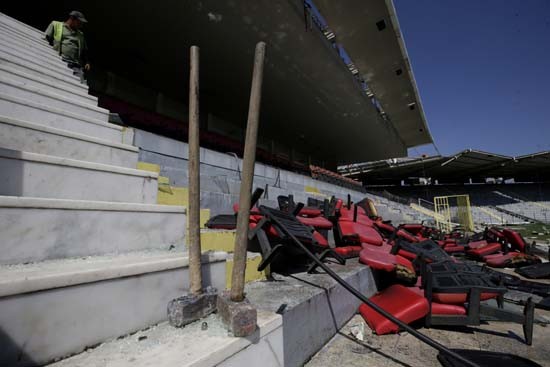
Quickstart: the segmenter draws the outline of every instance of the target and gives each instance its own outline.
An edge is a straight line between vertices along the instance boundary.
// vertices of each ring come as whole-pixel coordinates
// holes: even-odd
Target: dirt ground
[[[342,366],[421,367],[440,366],[436,351],[407,333],[379,336],[373,334],[360,315],[355,315],[340,331],[332,340],[307,363],[307,367],[328,366]],[[550,366],[550,326],[534,325],[533,346],[528,346],[523,341],[522,326],[518,324],[498,322],[492,322],[476,327],[468,327],[441,329],[433,329],[422,328],[418,330],[448,347],[512,353],[532,360],[543,366]],[[353,327],[355,331],[364,329],[362,342],[353,337],[350,332]],[[536,315],[550,316],[550,312],[536,309]]]

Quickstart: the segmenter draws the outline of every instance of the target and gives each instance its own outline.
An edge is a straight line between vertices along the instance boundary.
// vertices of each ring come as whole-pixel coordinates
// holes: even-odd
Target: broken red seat
[[[328,230],[333,228],[333,224],[327,219],[321,216],[317,217],[306,217],[298,216],[296,217],[302,224],[306,225],[311,226],[317,229],[326,229]]]
[[[435,293],[435,291],[432,295],[432,299],[436,302],[446,304],[463,304],[467,301],[468,297],[468,293]],[[491,299],[498,297],[499,293],[486,292],[480,294],[480,300],[483,301]]]
[[[481,240],[479,241],[475,241],[469,242],[468,247],[471,249],[476,249],[478,248],[487,246],[488,242],[485,240]]]
[[[404,224],[399,227],[414,235],[418,235],[422,232],[425,227],[421,224]]]
[[[480,241],[476,242],[473,242],[468,245],[471,248],[467,252],[467,254],[477,257],[482,257],[499,252],[502,248],[502,244],[495,242],[489,243],[486,241]]]
[[[347,207],[343,206],[340,209],[340,216],[343,218],[348,218],[353,220],[355,209],[355,205],[352,205],[350,210]],[[368,218],[368,216],[365,210],[361,207],[357,206],[357,212],[358,216],[363,216]]]
[[[409,324],[426,316],[429,311],[429,305],[426,298],[401,285],[395,284],[371,297],[369,300],[404,323]],[[359,312],[369,326],[376,334],[381,335],[392,333],[396,333],[400,330],[397,325],[380,314],[366,304],[362,304],[359,308]]]
[[[325,247],[329,247],[329,245],[328,241],[322,234],[317,231],[312,232],[313,238],[317,243],[319,245]]]
[[[467,314],[467,310],[463,305],[447,304],[440,303],[436,302],[431,302],[431,315],[450,315],[463,316]],[[425,295],[424,290],[417,286],[408,288],[411,290],[420,295],[424,297]]]
[[[369,248],[377,250],[381,252],[390,253],[393,247],[393,246],[389,244],[387,243],[389,242],[383,241],[382,245],[378,246],[369,244],[367,243],[363,243],[361,244],[362,248]]]
[[[379,220],[373,222],[373,225],[388,235],[389,235],[393,234],[396,230],[396,228],[392,225],[388,223],[385,223]]]
[[[508,254],[500,253],[489,255],[484,257],[484,260],[488,266],[496,268],[513,267],[518,267],[540,263],[541,261],[538,257],[517,252],[509,252]]]
[[[344,258],[352,258],[357,257],[359,256],[361,251],[362,251],[362,247],[360,246],[345,246],[341,247],[337,247],[332,250],[337,253]]]
[[[413,235],[407,231],[402,229],[399,229],[396,234],[398,237],[402,238],[407,241],[417,243],[415,242],[420,242],[420,239]]]
[[[314,217],[318,217],[322,215],[322,210],[318,208],[307,207],[303,207],[300,211],[298,215],[300,216],[314,218]]]
[[[367,226],[356,222],[343,221],[339,221],[338,225],[343,238],[349,240],[353,239],[353,237],[357,237],[357,244],[366,243],[377,246],[381,246],[383,242],[381,235],[372,227]]]
[[[527,248],[527,244],[524,239],[518,232],[506,228],[502,230],[502,233],[513,249],[523,253],[525,253]]]
[[[369,266],[374,269],[390,272],[395,271],[397,267],[402,267],[412,274],[415,274],[415,270],[413,264],[407,259],[401,256],[391,254],[384,250],[374,247],[363,246],[363,250],[360,252],[359,261],[364,264]]]
[[[316,231],[313,231],[312,236],[319,246],[328,247],[329,245],[328,240],[320,233]],[[267,235],[271,238],[275,238],[280,237],[280,236],[275,227],[268,223],[269,224],[265,224],[263,228]],[[251,221],[249,225],[249,229],[252,230],[258,225],[257,222],[253,222]]]
[[[254,207],[250,209],[250,214],[252,214],[259,215],[260,213],[259,209],[256,207]],[[237,203],[233,204],[233,209],[235,213],[238,213],[239,211],[239,205],[240,204]]]

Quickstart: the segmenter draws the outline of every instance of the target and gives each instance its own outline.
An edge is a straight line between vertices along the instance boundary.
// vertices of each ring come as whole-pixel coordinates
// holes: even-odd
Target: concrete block
[[[175,327],[182,327],[205,317],[216,311],[217,303],[217,289],[208,286],[201,295],[196,295],[188,293],[169,302],[167,309],[168,320],[171,325]]]
[[[91,137],[85,135],[43,125],[8,118],[0,117],[0,146],[7,149],[36,153],[92,162],[131,168],[136,168],[138,154],[137,149],[131,146]]]
[[[230,291],[223,291],[218,295],[217,302],[218,313],[220,316],[224,324],[235,337],[245,337],[252,334],[256,331],[257,323],[257,313],[256,308],[252,306],[246,297],[242,302],[234,302],[230,300]]]

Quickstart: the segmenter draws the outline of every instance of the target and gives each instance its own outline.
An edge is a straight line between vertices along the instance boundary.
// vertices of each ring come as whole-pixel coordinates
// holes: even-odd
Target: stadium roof
[[[431,178],[446,182],[465,182],[469,179],[482,180],[489,178],[499,178],[508,179],[513,178],[517,180],[532,181],[546,180],[550,178],[550,155],[548,151],[515,157],[468,149],[451,156],[439,156],[403,159],[394,159],[355,164],[339,167],[339,172],[345,176],[358,179],[369,185],[380,184],[393,184],[408,178]]]
[[[370,98],[325,32],[308,23],[303,0],[241,1],[222,0],[137,2],[133,1],[62,0],[33,4],[33,12],[22,2],[6,2],[7,13],[40,28],[44,28],[53,19],[61,18],[71,8],[83,9],[89,22],[86,30],[96,71],[105,70],[141,86],[187,103],[188,47],[194,44],[201,46],[201,110],[205,108],[204,119],[228,122],[234,127],[243,127],[247,114],[254,46],[260,39],[267,42],[267,55],[262,102],[260,138],[264,143],[273,142],[326,162],[343,164],[407,155],[407,148],[431,142],[392,3],[385,0],[333,2],[312,0],[336,35],[335,39],[352,58],[376,99]],[[95,84],[104,87],[106,94],[118,90],[109,75]],[[154,109],[157,101],[147,93],[147,108]],[[131,90],[132,96],[143,92]]]
[[[426,120],[415,80],[392,0],[371,1],[357,0],[338,1],[328,0],[315,0],[315,3],[337,36],[337,41],[342,43],[350,57],[392,121],[401,138],[408,148],[433,142]]]

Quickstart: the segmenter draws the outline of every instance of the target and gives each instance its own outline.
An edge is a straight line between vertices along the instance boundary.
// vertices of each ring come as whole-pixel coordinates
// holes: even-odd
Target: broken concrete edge
[[[196,294],[188,293],[169,302],[167,308],[168,321],[172,326],[180,328],[191,323],[199,320],[213,313],[217,310],[217,290],[212,287],[208,287],[200,294]]]
[[[257,325],[257,310],[246,298],[240,302],[235,302],[231,300],[230,291],[227,290],[220,293],[217,299],[217,307],[219,316],[224,324],[235,337],[246,337],[251,335],[256,331]]]

